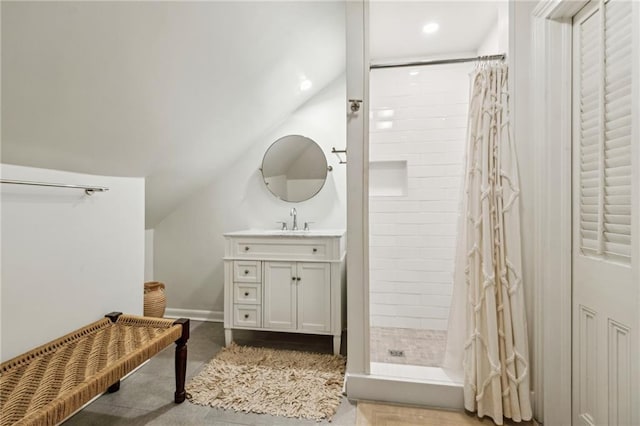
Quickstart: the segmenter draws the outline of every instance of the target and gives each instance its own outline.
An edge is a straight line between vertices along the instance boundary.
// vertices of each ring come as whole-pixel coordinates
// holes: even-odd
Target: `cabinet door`
[[[297,284],[296,262],[264,262],[264,327],[267,328],[287,330],[296,329],[296,288]]]
[[[326,263],[298,263],[297,268],[297,275],[301,279],[297,281],[298,293],[298,329],[302,331],[319,332],[329,332],[331,324],[331,305],[330,264]]]

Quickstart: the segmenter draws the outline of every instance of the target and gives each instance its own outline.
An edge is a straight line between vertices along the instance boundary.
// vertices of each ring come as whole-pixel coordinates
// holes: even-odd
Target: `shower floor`
[[[442,363],[446,347],[447,331],[380,327],[370,327],[370,361],[374,362],[439,367]],[[393,356],[390,351],[402,351],[402,356]]]

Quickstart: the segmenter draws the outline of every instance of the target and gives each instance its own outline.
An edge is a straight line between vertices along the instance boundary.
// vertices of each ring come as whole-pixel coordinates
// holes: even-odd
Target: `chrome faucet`
[[[290,211],[290,216],[294,217],[293,218],[292,230],[294,231],[298,230],[297,221],[297,212],[295,208],[292,208]]]

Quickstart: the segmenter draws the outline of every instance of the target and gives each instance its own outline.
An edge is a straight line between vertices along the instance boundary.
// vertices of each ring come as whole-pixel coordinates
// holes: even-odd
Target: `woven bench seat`
[[[0,366],[0,426],[19,425],[55,425],[64,420],[96,396],[108,389],[114,391],[118,390],[121,378],[172,343],[176,342],[176,384],[175,403],[182,403],[185,398],[184,384],[186,368],[186,342],[189,337],[189,319],[171,320],[110,313],[103,319],[3,363]]]

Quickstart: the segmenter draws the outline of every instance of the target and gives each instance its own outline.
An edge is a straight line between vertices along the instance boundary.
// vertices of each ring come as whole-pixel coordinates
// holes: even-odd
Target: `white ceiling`
[[[233,163],[252,143],[343,72],[345,65],[345,30],[344,3],[278,2],[2,2],[2,161],[6,163],[106,175],[146,177],[146,228],[153,228],[184,199],[214,178],[219,170]],[[302,93],[298,87],[304,77],[314,82],[311,90]]]
[[[450,1],[372,1],[370,8],[370,52],[372,62],[394,59],[426,58],[461,52],[476,52],[492,28],[497,24],[499,4],[505,1]],[[429,22],[436,22],[441,26],[435,34],[423,34],[422,27]]]

